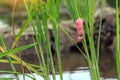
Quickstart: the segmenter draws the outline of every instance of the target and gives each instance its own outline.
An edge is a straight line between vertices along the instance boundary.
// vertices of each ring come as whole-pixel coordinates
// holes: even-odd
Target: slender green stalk
[[[11,49],[14,48],[17,43],[21,37],[23,32],[24,32],[29,22],[29,19],[26,19],[20,30],[16,36],[15,40],[12,45]]]
[[[103,0],[101,2],[101,13],[100,18],[99,31],[98,36],[98,40],[97,44],[98,42],[97,49],[97,58],[99,62],[99,55],[100,43],[100,38],[101,34],[102,22],[103,13],[103,9],[105,1]]]
[[[119,11],[118,7],[119,9],[118,4],[118,0],[116,0],[116,35],[117,33],[116,38],[116,62],[117,72],[118,80],[120,80],[120,30],[119,17]]]
[[[37,44],[35,43],[33,44],[31,44],[17,48],[5,51],[6,52],[0,52],[0,58],[1,58],[5,56],[11,54],[9,55],[14,54],[17,52],[30,48],[34,46],[35,45]]]

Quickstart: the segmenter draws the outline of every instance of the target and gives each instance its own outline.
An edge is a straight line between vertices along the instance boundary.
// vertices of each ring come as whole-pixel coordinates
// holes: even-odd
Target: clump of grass
[[[90,66],[91,79],[94,80],[100,80],[100,77],[98,63],[99,50],[99,46],[98,47],[97,51],[98,50],[97,52],[95,49],[93,36],[94,28],[94,18],[95,0],[90,0],[92,1],[86,0],[74,0],[71,2],[70,0],[66,0],[65,3],[74,21],[77,21],[75,20],[79,18],[83,18],[83,19],[85,23],[84,30],[85,33],[83,37],[84,37],[82,42],[83,44],[83,45],[85,52],[86,56],[85,56],[88,62],[89,68]],[[88,50],[87,44],[87,42],[86,44],[88,38],[89,48]],[[98,42],[100,38],[100,34],[99,33],[99,37]],[[85,36],[87,35],[87,39],[86,38]],[[83,4],[83,6],[80,5]],[[100,32],[100,30],[98,31]],[[99,42],[97,43],[99,44]]]
[[[59,47],[60,49],[59,34],[59,28],[57,22],[56,24],[56,20],[59,24],[60,16],[59,17],[60,13],[60,5],[61,1],[60,0],[54,1],[56,0],[49,0],[45,1],[41,0],[40,1],[36,0],[32,2],[30,7],[30,9],[26,3],[26,1],[24,0],[26,8],[28,15],[30,21],[36,36],[36,41],[38,44],[38,49],[36,46],[36,48],[38,55],[37,55],[40,61],[41,58],[42,62],[42,66],[41,64],[43,71],[44,79],[47,80],[49,80],[49,74],[52,73],[53,79],[54,80],[56,80],[55,71],[55,69],[53,59],[51,48],[51,43],[49,37],[49,30],[48,23],[51,22],[54,36],[55,40],[55,44],[57,56],[58,60],[59,68],[60,79],[62,80],[62,67],[61,62],[60,51]],[[44,52],[47,54],[47,61],[45,62]],[[35,24],[33,22],[34,21],[36,21],[36,27]],[[44,50],[43,52],[43,48],[45,48],[45,51]],[[33,18],[34,16],[35,18],[35,19]],[[54,19],[54,20],[52,19],[53,17]]]

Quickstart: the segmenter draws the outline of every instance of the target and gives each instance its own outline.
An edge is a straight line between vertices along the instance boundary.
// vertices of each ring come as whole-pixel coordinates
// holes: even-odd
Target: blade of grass
[[[116,0],[116,35],[117,33],[116,38],[116,60],[117,74],[118,80],[120,80],[120,30],[119,17],[119,9],[118,0]]]
[[[100,18],[99,31],[98,36],[98,40],[97,44],[98,42],[97,49],[97,59],[99,62],[99,55],[100,43],[100,38],[101,34],[102,22],[103,13],[103,9],[105,2],[106,1],[102,0],[101,3],[101,13]]]
[[[10,54],[14,54],[20,51],[22,51],[29,48],[34,47],[32,46],[36,45],[36,43],[32,44],[31,44],[17,48],[13,49],[0,53],[0,58],[2,58],[2,57],[7,55]]]
[[[14,43],[13,43],[11,48],[14,48],[17,43],[22,35],[22,34],[25,30],[29,22],[29,19],[26,19],[25,23],[23,24],[20,30],[16,36]]]

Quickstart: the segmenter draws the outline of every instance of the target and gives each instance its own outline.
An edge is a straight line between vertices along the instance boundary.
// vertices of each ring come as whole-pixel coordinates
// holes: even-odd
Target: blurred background
[[[27,15],[26,10],[24,5],[23,0],[0,0],[0,35],[2,35],[5,41],[7,46],[10,47],[10,44],[11,46],[13,40],[13,36],[11,34],[12,14],[13,8],[15,8],[14,15],[13,14],[14,20],[15,31],[19,30],[21,26],[22,26],[24,22],[27,17]],[[76,70],[83,69],[83,71],[87,69],[87,63],[82,54],[79,54],[79,53],[72,43],[68,41],[68,40],[65,36],[65,35],[61,33],[61,50],[62,54],[63,70],[66,71],[72,71]],[[114,43],[110,45],[108,46],[110,47],[104,48],[105,47],[103,44],[103,48],[101,50],[100,59],[100,66],[101,76],[102,76],[106,78],[116,78],[115,61],[115,45]],[[61,5],[61,25],[66,26],[66,30],[73,38],[76,42],[77,44],[77,39],[75,38],[78,36],[73,34],[77,34],[76,31],[75,26],[71,19],[71,17],[68,11],[64,5],[62,3]],[[109,24],[113,26],[112,30],[115,29],[115,0],[104,0],[105,2],[104,7],[105,7],[103,12],[104,16],[103,17],[106,21],[103,26],[107,27],[108,25]],[[37,64],[37,61],[35,57],[36,57],[34,53],[29,54],[31,53],[28,52],[35,52],[34,49],[29,49],[32,51],[28,51],[28,50],[22,53],[27,53],[21,56],[24,58],[22,59],[28,62]],[[96,26],[99,25],[99,20],[101,13],[101,0],[96,0],[95,19],[95,24]],[[33,33],[29,33],[25,35],[21,38],[21,39],[19,43],[21,44],[19,45],[23,45],[27,44],[32,43],[32,39],[31,34]],[[7,64],[0,63],[0,69],[10,70],[8,69],[10,69]],[[58,66],[56,60],[55,62],[56,70]],[[17,64],[17,68],[19,72],[21,70]],[[30,3],[30,0],[27,0],[28,4]],[[56,57],[54,54],[54,59],[56,59]],[[16,3],[16,6],[13,5]],[[119,4],[120,4],[120,0],[119,0]],[[114,38],[111,39],[114,40]],[[52,34],[51,36],[53,36]],[[102,43],[104,44],[104,42]],[[32,58],[31,56],[32,54]],[[107,68],[106,66],[107,64]],[[104,49],[106,50],[103,50]]]

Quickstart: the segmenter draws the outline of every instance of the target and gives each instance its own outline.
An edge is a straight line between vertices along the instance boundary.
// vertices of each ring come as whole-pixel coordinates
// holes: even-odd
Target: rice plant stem
[[[116,60],[117,74],[118,80],[120,80],[120,31],[119,18],[119,13],[118,4],[118,0],[116,0],[116,34],[117,32],[116,39]]]
[[[100,44],[100,39],[102,26],[102,22],[103,12],[104,0],[101,0],[102,5],[101,8],[101,9],[100,22],[99,27],[98,40],[97,45],[98,43],[97,48],[97,59],[99,62],[99,56]]]

